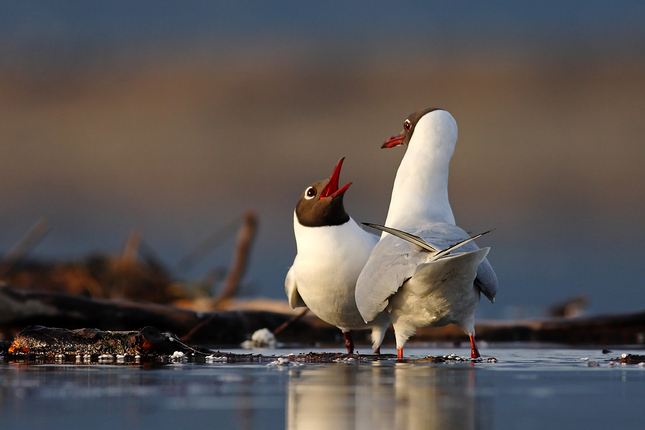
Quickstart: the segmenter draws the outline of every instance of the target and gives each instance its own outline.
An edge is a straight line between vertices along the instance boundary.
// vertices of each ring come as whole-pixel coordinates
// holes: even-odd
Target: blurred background
[[[249,208],[258,213],[259,229],[241,291],[245,297],[284,298],[283,279],[296,253],[292,227],[294,206],[306,185],[329,176],[340,156],[346,158],[340,182],[354,182],[345,197],[346,208],[356,221],[384,222],[395,172],[406,149],[379,150],[385,138],[400,131],[407,114],[426,107],[441,107],[451,112],[459,125],[459,139],[450,172],[450,199],[458,224],[472,233],[498,228],[477,243],[493,247],[489,257],[500,279],[496,305],[482,301],[477,314],[484,318],[542,317],[549,306],[582,294],[588,301],[587,313],[626,312],[645,308],[645,267],[642,248],[645,235],[645,3],[639,1],[451,2],[418,1],[388,2],[136,2],[120,1],[0,2],[0,252],[7,254],[37,221],[44,218],[51,229],[29,253],[29,258],[53,261],[81,259],[92,253],[120,253],[132,229],[139,230],[146,246],[176,279],[192,279],[229,264],[235,241],[235,224]],[[215,234],[219,245],[189,269],[180,270],[179,262]]]

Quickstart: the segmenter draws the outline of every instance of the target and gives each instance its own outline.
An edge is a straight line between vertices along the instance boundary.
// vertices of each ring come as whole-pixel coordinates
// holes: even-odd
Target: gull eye
[[[310,187],[306,189],[305,194],[305,199],[309,200],[313,199],[316,195],[317,194],[317,190],[313,187]]]
[[[406,131],[410,131],[411,127],[411,123],[410,120],[406,119],[404,122],[404,128]]]

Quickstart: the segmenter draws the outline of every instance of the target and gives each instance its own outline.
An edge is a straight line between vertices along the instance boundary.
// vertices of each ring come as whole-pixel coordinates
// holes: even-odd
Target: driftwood
[[[615,358],[614,361],[616,361],[627,364],[636,364],[645,363],[645,355],[625,354],[619,358]]]
[[[6,342],[0,343],[0,356],[14,362],[53,362],[60,363],[71,362],[87,364],[109,364],[113,363],[130,364],[184,362],[269,362],[273,365],[288,366],[297,363],[333,363],[340,362],[367,363],[375,361],[390,360],[404,361],[410,363],[431,363],[484,362],[483,358],[471,359],[454,355],[430,356],[414,359],[397,360],[394,354],[367,355],[335,353],[316,353],[282,356],[264,356],[260,354],[239,354],[210,350],[184,344],[172,333],[162,333],[154,327],[145,327],[139,331],[114,332],[91,329],[68,330],[38,326],[30,326],[17,335],[12,343]],[[645,355],[621,354],[623,356],[607,360],[610,366],[618,363],[644,365]],[[495,363],[497,359],[489,356],[485,361]],[[598,367],[598,362],[589,362],[589,367]]]
[[[233,258],[221,288],[214,298],[209,293],[214,280],[209,277],[200,282],[177,282],[142,238],[141,231],[133,229],[127,240],[123,252],[119,255],[91,255],[79,261],[49,262],[25,259],[27,255],[49,228],[44,219],[37,223],[0,261],[0,279],[7,282],[17,289],[35,290],[64,293],[101,299],[126,299],[165,304],[179,304],[206,307],[210,310],[217,309],[236,294],[245,271],[258,224],[256,215],[251,209],[243,215],[241,224],[238,219],[223,232],[228,236],[233,228],[239,228]],[[187,259],[181,261],[186,268],[213,245],[213,239],[220,240],[223,236],[222,231],[216,236],[211,238]]]
[[[490,342],[507,342],[512,341],[552,343],[574,345],[645,345],[645,311],[631,313],[602,315],[568,318],[553,318],[538,320],[499,322],[487,322],[476,328],[478,336]]]
[[[131,330],[151,325],[162,331],[171,332],[181,337],[205,320],[209,322],[193,333],[192,342],[204,345],[237,345],[250,338],[255,331],[264,328],[273,330],[289,320],[293,315],[275,312],[251,310],[247,311],[223,311],[200,313],[171,306],[122,300],[92,299],[60,293],[16,290],[4,284],[0,288],[0,334],[6,339],[11,339],[24,328],[31,325],[41,325],[71,329],[93,327],[102,330]],[[301,341],[305,339],[318,342],[333,341],[341,331],[328,325],[299,321],[289,326],[281,335],[281,341],[288,342]]]
[[[183,297],[180,291],[174,288],[170,275],[159,265],[155,265],[153,261],[141,261],[122,256],[92,255],[81,261],[49,262],[24,260],[13,264],[1,278],[17,289],[56,292],[95,298],[124,298],[161,303],[169,303]]]
[[[165,355],[171,355],[176,352],[184,354],[209,354],[208,350],[192,347],[181,342],[173,335],[169,333],[163,333],[154,327],[148,326],[136,331],[121,331],[117,332],[86,328],[74,330],[36,326],[30,326],[19,333],[14,340],[8,350],[9,355],[38,355],[49,358],[62,355],[75,355],[92,356],[111,355],[136,357],[141,361],[156,359]]]
[[[0,333],[8,340],[25,327],[31,325],[43,325],[73,329],[85,327],[95,327],[102,330],[129,330],[150,326],[182,336],[204,321],[209,321],[193,333],[191,343],[205,345],[236,345],[250,338],[252,333],[262,328],[266,328],[272,331],[291,319],[295,314],[253,310],[200,313],[169,306],[121,300],[97,300],[57,293],[17,291],[6,285],[0,287]],[[568,318],[516,321],[481,321],[476,325],[477,339],[489,342],[536,342],[575,345],[645,345],[645,311],[623,314]],[[278,341],[285,342],[335,344],[342,345],[342,335],[338,329],[315,318],[303,318],[292,323],[279,334]],[[421,328],[410,342],[446,342],[457,343],[466,342],[467,338],[461,330],[453,325],[440,328]],[[360,344],[369,344],[368,331],[356,331],[354,340]],[[386,336],[385,345],[393,343],[391,329]]]
[[[226,301],[232,298],[238,289],[239,283],[246,269],[247,265],[248,256],[257,226],[257,217],[253,211],[249,211],[245,214],[243,223],[238,234],[236,250],[228,272],[224,282],[224,286],[217,296],[211,302],[212,309],[217,309]],[[217,315],[213,315],[194,326],[189,332],[182,336],[182,341],[190,341],[194,340],[196,334],[211,322]]]
[[[246,211],[243,222],[238,234],[236,247],[233,258],[222,289],[214,299],[212,303],[214,310],[223,302],[233,297],[237,290],[241,279],[247,267],[248,255],[250,251],[257,227],[257,215],[252,211]]]
[[[50,228],[46,219],[43,218],[37,222],[17,244],[9,251],[4,255],[0,261],[0,276],[4,276],[35,247],[36,244],[49,232]]]
[[[308,312],[310,308],[304,308],[295,315],[278,327],[273,331],[274,335],[278,335],[281,332],[287,328],[292,324],[298,321],[304,317]]]
[[[484,340],[488,342],[533,342],[572,345],[645,345],[645,311],[631,313],[565,318],[550,318],[530,320],[508,321],[480,321],[475,326],[478,340]],[[453,325],[440,328],[420,328],[411,341],[466,343],[467,339],[462,331]]]
[[[240,224],[244,221],[238,217],[208,237],[193,250],[178,262],[174,270],[175,272],[182,273],[192,268],[199,260],[203,259],[205,255],[209,253],[226,239],[237,231],[239,231]]]

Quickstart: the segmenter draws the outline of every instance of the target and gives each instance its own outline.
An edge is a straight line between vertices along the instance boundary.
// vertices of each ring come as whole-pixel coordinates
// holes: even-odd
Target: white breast
[[[417,124],[405,154],[398,169],[393,188],[391,200],[385,225],[408,231],[419,220],[456,224],[449,202],[448,190],[449,163],[453,155],[458,135],[457,126],[453,117],[447,111],[436,111],[421,118]]]
[[[297,245],[297,255],[294,261],[293,269],[299,294],[310,309],[320,318],[338,327],[348,329],[365,328],[365,324],[357,309],[354,296],[356,281],[379,237],[368,233],[359,227],[353,219],[340,226],[304,227],[299,224],[294,213],[294,228]]]

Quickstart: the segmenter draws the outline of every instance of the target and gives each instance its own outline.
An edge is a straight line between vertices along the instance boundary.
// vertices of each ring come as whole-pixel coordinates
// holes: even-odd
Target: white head
[[[404,122],[404,129],[398,135],[390,137],[382,146],[382,148],[391,148],[402,144],[409,145],[410,150],[416,150],[429,151],[439,154],[441,153],[449,159],[452,157],[458,136],[458,131],[456,122],[449,112],[436,108],[429,108],[410,114]]]
[[[431,108],[412,113],[404,122],[404,129],[399,135],[390,137],[381,148],[389,148],[405,144],[408,148],[398,170],[393,189],[386,225],[390,227],[402,227],[425,221],[456,223],[449,204],[447,187],[448,183],[449,163],[454,151],[458,135],[457,125],[452,115],[444,110]]]

